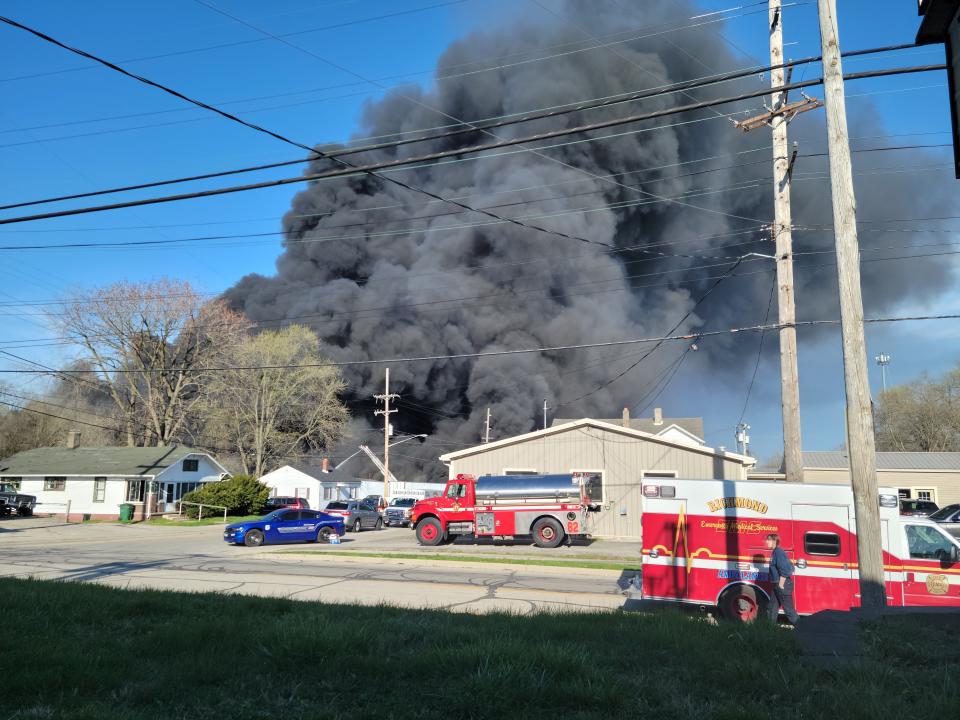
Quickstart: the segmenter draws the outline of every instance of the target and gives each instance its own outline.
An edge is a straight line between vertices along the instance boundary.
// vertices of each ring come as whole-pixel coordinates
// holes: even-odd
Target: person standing
[[[794,566],[780,545],[780,536],[774,533],[766,536],[766,546],[771,552],[768,574],[773,587],[773,595],[768,606],[768,616],[772,623],[777,623],[779,611],[781,605],[788,620],[795,626],[799,619],[794,602]]]

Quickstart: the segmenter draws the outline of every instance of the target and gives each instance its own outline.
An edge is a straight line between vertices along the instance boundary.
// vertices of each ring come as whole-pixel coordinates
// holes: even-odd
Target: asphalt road
[[[618,608],[624,606],[620,572],[597,570],[474,564],[440,561],[342,557],[323,554],[324,545],[248,548],[228,545],[221,540],[222,526],[182,527],[96,523],[66,525],[56,519],[0,519],[0,575],[89,582],[130,589],[148,588],[185,591],[238,593],[317,601],[391,605],[473,612],[500,610],[528,613],[544,609],[576,611]],[[340,549],[416,549],[409,531],[400,528],[347,536]],[[511,554],[520,552],[511,548],[479,547],[477,553]],[[316,555],[291,554],[290,550],[319,550]]]

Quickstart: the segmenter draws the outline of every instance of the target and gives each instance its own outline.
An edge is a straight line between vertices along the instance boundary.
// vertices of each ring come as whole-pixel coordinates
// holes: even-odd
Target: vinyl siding
[[[675,472],[679,478],[724,479],[746,479],[743,467],[739,462],[704,452],[667,446],[652,441],[629,437],[594,427],[579,427],[557,434],[539,437],[487,450],[451,460],[450,477],[463,473],[477,476],[486,474],[499,475],[506,469],[534,469],[539,473],[568,473],[575,470],[604,472],[604,509],[593,515],[590,533],[597,537],[640,539],[642,508],[641,482],[644,472]]]
[[[960,503],[960,471],[941,472],[936,471],[878,470],[878,485],[899,488],[925,489],[930,487],[936,491],[934,500],[941,506],[954,503]],[[849,471],[845,469],[818,469],[804,468],[804,482],[850,485]]]

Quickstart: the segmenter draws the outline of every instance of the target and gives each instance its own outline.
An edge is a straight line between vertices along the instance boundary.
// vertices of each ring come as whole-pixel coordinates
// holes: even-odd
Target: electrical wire
[[[761,360],[766,333],[761,332],[758,347],[757,357],[745,397],[745,400],[739,417],[738,424],[742,424],[747,410],[754,385],[758,372]],[[775,274],[772,281],[766,310],[763,323],[765,325],[768,323],[774,296],[777,285],[777,278]]]

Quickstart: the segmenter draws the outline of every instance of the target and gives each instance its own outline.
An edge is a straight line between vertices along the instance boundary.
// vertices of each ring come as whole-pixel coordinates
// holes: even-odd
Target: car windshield
[[[396,498],[391,503],[391,507],[412,507],[417,501],[413,498]]]
[[[930,515],[930,519],[936,521],[943,521],[949,519],[956,511],[960,510],[960,504],[951,504]]]
[[[344,510],[348,509],[348,503],[344,502],[339,502],[335,501],[327,504],[326,509],[329,510]]]

